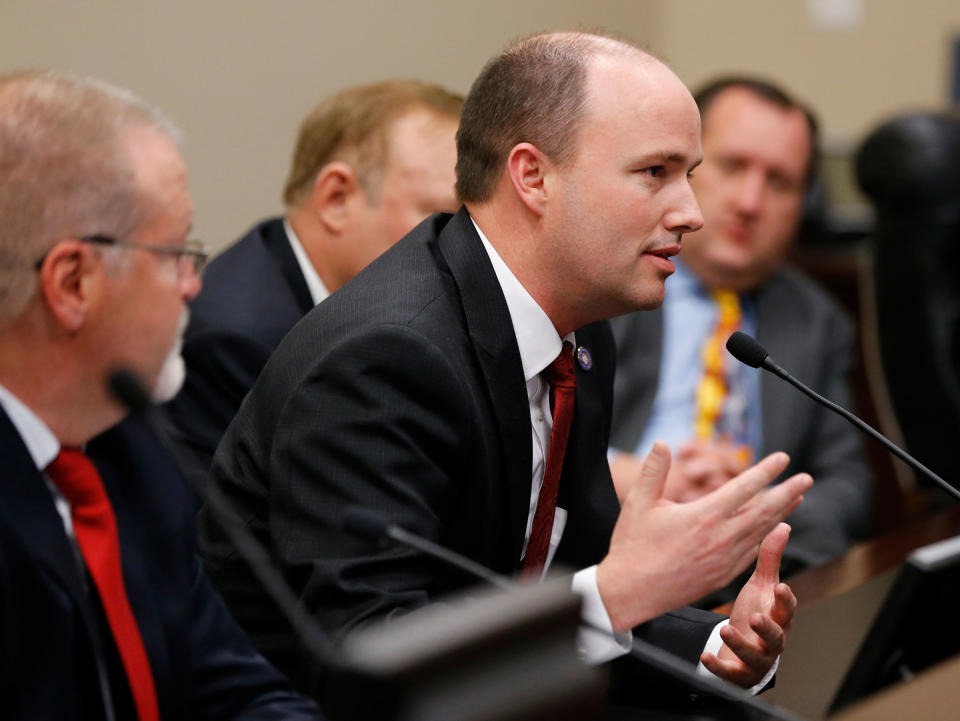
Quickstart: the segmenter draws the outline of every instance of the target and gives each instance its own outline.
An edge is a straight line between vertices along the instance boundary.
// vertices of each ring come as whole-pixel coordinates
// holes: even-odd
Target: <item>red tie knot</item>
[[[561,351],[555,360],[546,368],[540,373],[550,386],[554,388],[561,387],[576,388],[576,376],[574,364],[574,349],[572,344],[564,341]]]
[[[86,506],[98,502],[104,498],[105,494],[99,474],[91,459],[79,449],[73,448],[62,448],[52,463],[47,467],[46,472],[49,477],[72,506]]]

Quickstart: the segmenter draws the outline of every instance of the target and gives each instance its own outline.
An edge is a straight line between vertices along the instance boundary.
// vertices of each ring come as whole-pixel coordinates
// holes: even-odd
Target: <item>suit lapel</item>
[[[101,476],[117,522],[125,590],[150,662],[161,710],[165,708],[165,690],[172,687],[167,671],[175,667],[170,658],[160,607],[161,600],[152,590],[156,585],[151,578],[155,564],[146,552],[150,547],[150,533],[145,533],[147,512],[151,505],[149,489],[174,480],[164,477],[164,473],[172,473],[157,455],[157,450],[144,442],[143,434],[136,433],[135,421],[128,419],[89,442],[87,449]]]
[[[274,259],[283,276],[291,289],[302,314],[305,314],[314,307],[313,300],[295,255],[285,232],[282,220],[277,219],[266,222],[262,228],[263,244],[267,251]]]
[[[43,566],[51,577],[67,591],[87,616],[89,605],[74,551],[66,534],[62,520],[56,510],[51,494],[19,434],[5,413],[0,408],[0,468],[4,468],[0,480],[0,504],[14,533],[20,537],[24,546]]]
[[[484,377],[497,423],[508,487],[511,546],[516,552],[514,558],[519,559],[528,513],[530,495],[532,455],[529,408],[522,365],[509,311],[490,261],[465,209],[461,209],[448,223],[440,235],[438,245],[457,285],[469,335]]]

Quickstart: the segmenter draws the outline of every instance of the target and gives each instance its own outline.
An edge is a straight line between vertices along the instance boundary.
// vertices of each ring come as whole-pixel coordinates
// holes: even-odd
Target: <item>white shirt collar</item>
[[[46,424],[29,408],[25,404],[2,385],[0,385],[0,404],[15,427],[39,470],[43,471],[56,457],[60,450],[60,443]]]
[[[283,218],[283,226],[287,237],[298,263],[299,267],[308,287],[314,305],[318,304],[330,295],[301,243],[295,233],[287,218]]]
[[[575,346],[575,334],[571,333],[561,339],[550,319],[512,272],[473,219],[471,219],[491,262],[507,304],[518,345],[524,372],[525,380],[529,382],[554,361],[561,351],[563,341],[568,340]]]

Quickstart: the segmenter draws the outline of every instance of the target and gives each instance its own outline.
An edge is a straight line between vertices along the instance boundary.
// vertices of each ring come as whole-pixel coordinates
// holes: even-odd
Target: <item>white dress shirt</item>
[[[283,218],[283,227],[295,256],[302,274],[305,280],[314,305],[318,304],[329,296],[329,292],[309,258],[303,246],[289,222],[287,218]]]

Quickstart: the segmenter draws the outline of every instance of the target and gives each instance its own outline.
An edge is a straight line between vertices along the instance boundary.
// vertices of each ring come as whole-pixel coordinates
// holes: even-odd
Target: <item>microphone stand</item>
[[[739,361],[752,367],[761,367],[788,382],[809,397],[843,417],[867,435],[882,445],[897,457],[934,482],[955,499],[960,501],[960,491],[859,418],[834,402],[820,395],[794,377],[770,358],[768,353],[757,341],[747,334],[737,331],[732,334],[726,344],[727,350]]]

